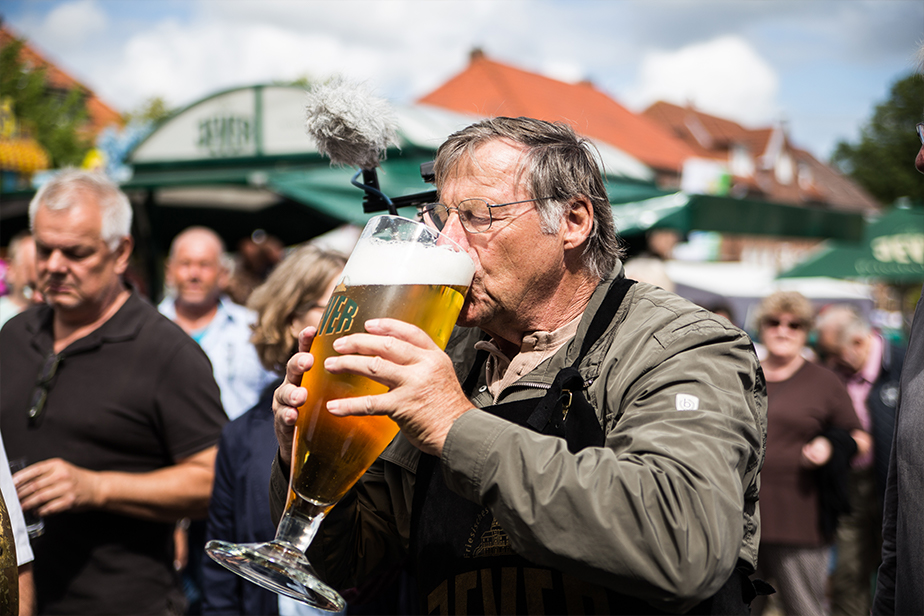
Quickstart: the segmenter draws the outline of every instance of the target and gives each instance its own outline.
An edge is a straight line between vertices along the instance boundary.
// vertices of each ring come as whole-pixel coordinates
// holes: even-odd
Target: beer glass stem
[[[301,552],[305,552],[315,536],[321,523],[325,516],[329,506],[319,506],[296,497],[291,499],[277,528],[276,540],[287,543]]]

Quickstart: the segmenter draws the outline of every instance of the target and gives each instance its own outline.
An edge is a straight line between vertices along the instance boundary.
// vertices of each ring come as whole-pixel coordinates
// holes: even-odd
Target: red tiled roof
[[[773,130],[771,127],[753,130],[747,129],[732,121],[703,113],[689,107],[681,107],[667,102],[659,101],[652,105],[641,114],[669,130],[675,137],[684,141],[700,157],[727,160],[727,153],[732,145],[738,144],[748,147],[755,157],[763,154]]]
[[[728,163],[731,149],[735,145],[746,147],[754,160],[755,168],[753,177],[735,177],[732,184],[767,199],[783,203],[827,205],[839,210],[865,212],[879,210],[879,204],[862,188],[830,167],[819,161],[806,151],[793,147],[784,132],[782,146],[788,152],[797,168],[792,183],[784,184],[777,180],[773,168],[762,168],[761,157],[768,152],[771,138],[780,128],[767,127],[748,129],[732,121],[707,114],[690,107],[684,107],[661,101],[652,105],[641,114],[661,125],[675,137],[684,141],[697,157],[706,158]],[[805,177],[800,182],[799,167]]]
[[[107,126],[114,124],[121,126],[123,122],[121,114],[98,98],[91,90],[79,82],[35,50],[29,43],[25,41],[20,51],[20,59],[28,66],[45,68],[48,85],[52,88],[67,90],[77,87],[86,95],[86,104],[89,117],[89,124],[85,127],[88,133],[95,136]],[[0,25],[0,47],[5,46],[15,40],[23,38],[17,36],[5,25]]]
[[[484,117],[503,116],[526,116],[551,121],[564,121],[589,138],[605,142],[631,155],[652,168],[679,174],[684,160],[693,154],[691,148],[649,119],[631,112],[589,83],[570,84],[515,68],[486,58],[483,53],[475,51],[466,69],[432,92],[420,98],[420,102],[464,113],[476,114]]]

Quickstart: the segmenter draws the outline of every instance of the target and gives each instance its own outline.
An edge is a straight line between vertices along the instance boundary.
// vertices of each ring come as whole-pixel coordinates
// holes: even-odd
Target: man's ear
[[[588,197],[581,195],[572,199],[569,205],[562,222],[563,241],[565,250],[579,247],[585,244],[592,232],[594,216],[593,205]]]
[[[130,257],[133,249],[133,238],[130,236],[124,236],[120,241],[115,251],[116,261],[116,272],[120,275],[124,274],[128,267],[130,261]]]
[[[222,293],[227,292],[228,287],[230,283],[231,277],[231,271],[229,267],[222,261],[220,265],[220,269],[218,279],[218,287]]]

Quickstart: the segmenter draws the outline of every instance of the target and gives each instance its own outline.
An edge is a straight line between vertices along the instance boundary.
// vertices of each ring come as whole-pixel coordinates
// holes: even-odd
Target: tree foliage
[[[156,124],[170,116],[173,112],[162,97],[158,96],[154,96],[149,98],[137,108],[122,115],[126,124],[130,124],[134,122],[152,122]]]
[[[66,91],[50,87],[44,67],[27,67],[19,57],[23,41],[15,40],[0,49],[0,92],[5,97],[10,97],[15,117],[26,133],[36,140],[48,152],[53,168],[70,165],[79,166],[92,145],[89,138],[80,131],[88,119],[85,93],[76,87]]]
[[[892,204],[902,196],[924,204],[924,177],[914,169],[914,161],[921,144],[915,130],[915,125],[924,120],[924,75],[913,74],[896,82],[892,87],[889,99],[876,107],[873,116],[862,129],[859,143],[853,144],[841,142],[837,145],[831,161],[840,171],[848,175],[884,204]]]

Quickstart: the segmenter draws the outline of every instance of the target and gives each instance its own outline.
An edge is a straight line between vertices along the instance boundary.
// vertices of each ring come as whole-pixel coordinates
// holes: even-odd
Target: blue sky
[[[494,60],[568,81],[587,79],[631,110],[640,111],[658,99],[694,103],[699,109],[758,128],[785,119],[794,142],[826,160],[839,139],[853,140],[896,80],[913,72],[915,52],[924,40],[924,1],[918,0],[429,0],[5,0],[0,10],[6,24],[120,111],[132,110],[154,95],[164,97],[172,106],[183,106],[224,88],[302,77],[323,78],[337,73],[366,82],[399,104],[415,100],[465,68],[470,50],[478,45]]]

